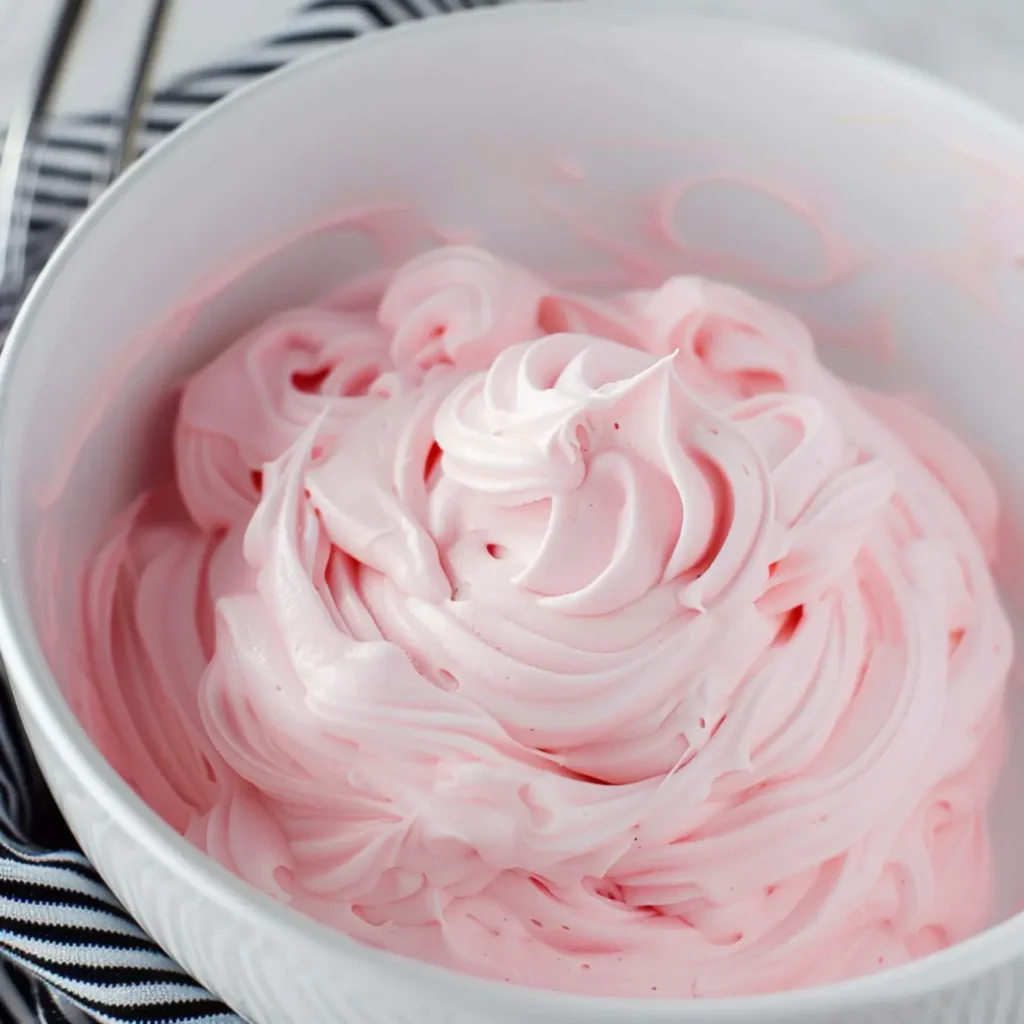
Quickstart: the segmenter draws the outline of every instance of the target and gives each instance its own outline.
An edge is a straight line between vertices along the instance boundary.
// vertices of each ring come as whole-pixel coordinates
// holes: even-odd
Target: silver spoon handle
[[[0,156],[0,296],[16,294],[24,283],[26,246],[35,173],[36,151],[43,140],[41,128],[49,115],[52,102],[84,16],[92,0],[63,0],[33,84],[11,119]],[[118,133],[106,171],[100,176],[99,185],[107,185],[137,157],[143,110],[149,97],[152,78],[172,5],[172,0],[152,0],[143,35],[132,64],[132,75],[120,116],[116,120]]]
[[[34,82],[12,116],[0,155],[0,295],[19,286],[23,273],[24,245],[28,224],[27,204],[22,203],[24,182],[33,147],[38,140],[39,127],[46,118],[82,18],[89,5],[89,0],[65,0],[56,18]]]
[[[121,119],[119,141],[110,165],[109,180],[113,180],[131,164],[138,154],[137,140],[140,132],[142,111],[150,93],[153,74],[171,9],[171,0],[153,0],[143,37],[135,58],[133,74]]]

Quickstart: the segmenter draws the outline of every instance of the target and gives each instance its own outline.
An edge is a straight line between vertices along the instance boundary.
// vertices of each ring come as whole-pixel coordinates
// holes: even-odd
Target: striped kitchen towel
[[[91,1020],[114,1022],[241,1024],[240,1019],[166,957],[124,910],[76,846],[47,791],[24,738],[6,685],[0,689],[0,1024],[82,1024]],[[396,23],[455,10],[497,4],[503,0],[313,0],[297,10],[282,31],[232,59],[195,70],[166,85],[155,94],[145,124],[142,149],[155,144],[191,116],[239,86],[306,54]],[[62,234],[92,200],[115,140],[116,126],[110,113],[98,113],[65,119],[50,129],[32,205],[26,264],[29,283],[38,274]],[[17,299],[0,300],[0,339],[17,310]]]

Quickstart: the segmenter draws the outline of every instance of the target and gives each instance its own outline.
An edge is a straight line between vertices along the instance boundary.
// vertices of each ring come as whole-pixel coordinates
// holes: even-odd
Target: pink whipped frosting
[[[117,769],[163,818],[216,860],[265,892],[367,943],[480,975],[575,992],[666,997],[750,994],[833,980],[901,963],[970,935],[985,923],[990,857],[984,811],[1001,759],[1001,704],[1013,641],[988,569],[997,518],[993,486],[962,443],[911,404],[850,388],[820,365],[807,329],[794,317],[723,284],[677,276],[658,288],[598,298],[560,292],[526,270],[471,247],[448,247],[421,255],[380,281],[360,282],[317,305],[280,314],[234,344],[186,385],[175,433],[176,479],[127,508],[89,568],[86,593],[87,679],[72,696],[88,730]]]

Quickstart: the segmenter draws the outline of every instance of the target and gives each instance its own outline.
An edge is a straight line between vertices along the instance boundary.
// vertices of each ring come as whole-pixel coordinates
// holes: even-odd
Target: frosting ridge
[[[127,509],[90,566],[85,597],[87,678],[72,698],[105,755],[155,809],[200,848],[257,887],[362,941],[486,976],[572,991],[639,996],[732,996],[825,982],[899,963],[967,936],[986,923],[979,887],[990,872],[984,807],[1001,762],[1001,701],[1013,643],[989,570],[997,504],[990,482],[963,443],[900,400],[851,389],[820,365],[808,330],[794,317],[724,284],[679,276],[655,289],[599,297],[559,292],[527,270],[469,246],[429,251],[397,269],[377,294],[281,313],[230,347],[186,385],[175,432],[175,480]]]

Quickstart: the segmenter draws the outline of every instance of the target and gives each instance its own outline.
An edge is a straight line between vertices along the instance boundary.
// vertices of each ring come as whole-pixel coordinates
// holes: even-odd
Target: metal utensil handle
[[[41,127],[49,116],[52,103],[84,16],[92,0],[65,0],[51,30],[43,58],[31,89],[13,115],[0,154],[0,296],[17,294],[24,282],[26,241],[28,234],[32,193],[34,186],[36,153],[42,141]],[[107,170],[100,183],[106,185],[115,178],[136,158],[143,111],[173,0],[151,0],[151,7],[141,42],[133,60],[130,84],[117,125],[118,133]]]
[[[108,183],[122,173],[138,154],[137,139],[141,129],[142,111],[149,96],[152,78],[171,7],[171,0],[154,0],[143,38],[134,63],[134,70],[120,125],[119,142],[111,162]]]
[[[12,115],[0,157],[0,294],[17,288],[23,275],[24,244],[28,223],[28,205],[21,202],[26,168],[41,123],[46,117],[66,64],[67,57],[84,14],[89,5],[89,0],[65,0],[55,22],[38,73],[30,91]]]

